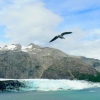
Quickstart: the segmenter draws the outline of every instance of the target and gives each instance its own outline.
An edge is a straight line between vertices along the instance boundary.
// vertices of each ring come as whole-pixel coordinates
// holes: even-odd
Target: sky
[[[50,0],[0,0],[0,47],[3,47],[4,45],[17,44],[22,44],[20,45],[26,46],[30,44],[31,43],[33,43],[42,47],[49,47],[58,49],[64,52],[69,55],[82,56],[84,56],[90,58],[100,59],[100,0]],[[58,39],[53,42],[49,43],[50,40],[56,35],[60,34],[66,31],[70,31],[74,33],[68,35],[64,35],[65,39]]]

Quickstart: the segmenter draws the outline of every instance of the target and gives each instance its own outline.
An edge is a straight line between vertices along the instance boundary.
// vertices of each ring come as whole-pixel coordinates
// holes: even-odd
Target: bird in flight
[[[62,37],[67,34],[71,34],[73,32],[64,32],[60,34],[61,35],[55,36],[51,41],[50,39],[49,43],[59,38],[64,39],[66,38]]]

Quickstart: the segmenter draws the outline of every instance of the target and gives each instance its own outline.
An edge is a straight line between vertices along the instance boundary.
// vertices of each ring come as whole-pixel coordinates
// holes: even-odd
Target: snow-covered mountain
[[[60,79],[78,79],[94,81],[100,81],[99,76],[100,76],[99,72],[94,69],[93,66],[95,63],[95,67],[98,66],[98,65],[100,61],[98,61],[96,60],[95,62],[91,61],[88,63],[86,63],[87,59],[86,61],[80,58],[83,58],[81,57],[71,56],[66,54],[63,52],[57,49],[53,48],[45,47],[41,47],[32,43],[26,47],[22,46],[19,44],[14,44],[7,46],[7,45],[3,47],[0,48],[0,78],[7,78],[24,79],[31,78],[31,79],[35,78],[39,78]],[[92,62],[94,63],[91,63]],[[90,63],[92,64],[89,64]]]
[[[31,45],[30,43],[27,47],[23,46],[22,46],[19,44],[6,45],[4,47],[0,47],[0,50],[17,50],[26,52],[31,51],[37,49],[38,51],[40,47],[37,45],[31,43]]]

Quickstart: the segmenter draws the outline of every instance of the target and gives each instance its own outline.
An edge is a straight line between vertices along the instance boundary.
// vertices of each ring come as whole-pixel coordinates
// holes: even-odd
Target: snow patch
[[[7,46],[8,50],[14,50],[16,47],[14,44],[12,45]]]
[[[35,47],[32,45],[28,45],[30,46],[25,47],[27,46],[21,46],[21,50],[24,52],[33,51],[33,50],[37,52],[40,52],[42,50],[38,48],[40,47]],[[18,45],[14,44],[10,45],[5,45],[4,47],[0,47],[0,50],[15,50]]]
[[[30,45],[26,48],[32,48],[32,45]]]
[[[22,46],[21,50],[25,52],[27,52],[26,48],[28,47]]]
[[[0,50],[14,50],[16,47],[17,46],[13,44],[11,45],[7,45],[9,46],[5,45],[5,46],[0,48]]]

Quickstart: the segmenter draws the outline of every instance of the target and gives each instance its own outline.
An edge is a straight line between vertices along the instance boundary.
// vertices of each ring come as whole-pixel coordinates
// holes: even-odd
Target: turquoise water
[[[74,90],[60,91],[53,91],[41,92],[43,91],[37,92],[20,92],[14,93],[12,92],[0,93],[0,100],[100,100],[100,88],[92,88],[90,89],[78,90]]]

